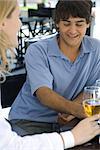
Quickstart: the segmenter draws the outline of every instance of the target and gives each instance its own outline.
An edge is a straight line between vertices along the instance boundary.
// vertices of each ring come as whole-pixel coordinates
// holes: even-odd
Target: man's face
[[[59,27],[60,39],[60,44],[65,44],[66,46],[73,47],[73,48],[79,46],[80,46],[80,44],[86,32],[86,30],[89,26],[89,23],[88,25],[85,18],[83,18],[75,17],[77,18],[71,17],[68,19],[67,19],[64,21],[61,20],[57,25],[58,29]]]

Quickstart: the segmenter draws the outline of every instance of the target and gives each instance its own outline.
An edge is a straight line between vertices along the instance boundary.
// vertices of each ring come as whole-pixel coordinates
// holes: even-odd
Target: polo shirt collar
[[[49,56],[64,57],[64,56],[60,50],[58,44],[57,39],[57,35],[53,37],[53,39],[52,37],[48,43],[48,54]],[[80,50],[82,55],[86,53],[91,53],[89,52],[94,51],[93,44],[91,40],[88,40],[90,39],[86,36],[84,36],[84,37],[81,44]]]
[[[61,52],[58,45],[57,39],[57,35],[53,37],[53,39],[52,37],[48,43],[48,55],[51,56],[61,57]]]
[[[94,49],[93,45],[92,40],[90,40],[88,36],[84,36],[84,37],[81,44],[80,50],[82,54],[89,53],[93,51],[94,51]]]

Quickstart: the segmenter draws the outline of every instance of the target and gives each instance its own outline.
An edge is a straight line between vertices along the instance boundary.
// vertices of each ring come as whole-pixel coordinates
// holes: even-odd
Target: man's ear
[[[56,27],[59,28],[59,26],[60,25],[56,24]]]
[[[91,22],[87,24],[87,28],[89,28],[91,24]]]

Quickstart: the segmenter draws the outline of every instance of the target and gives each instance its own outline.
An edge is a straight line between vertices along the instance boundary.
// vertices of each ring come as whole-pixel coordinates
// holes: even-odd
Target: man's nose
[[[75,34],[77,30],[76,26],[77,25],[74,24],[70,25],[70,26],[69,30],[71,34]]]

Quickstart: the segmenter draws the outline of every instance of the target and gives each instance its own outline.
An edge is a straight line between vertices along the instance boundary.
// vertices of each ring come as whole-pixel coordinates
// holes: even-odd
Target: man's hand
[[[60,125],[65,125],[66,124],[75,118],[75,116],[67,114],[62,113],[64,114],[59,113],[58,115],[58,119],[57,120]]]

